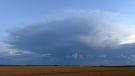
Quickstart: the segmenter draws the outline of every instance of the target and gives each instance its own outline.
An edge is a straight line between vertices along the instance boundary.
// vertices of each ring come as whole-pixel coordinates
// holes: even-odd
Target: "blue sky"
[[[56,0],[58,1],[52,0],[20,0],[0,0],[0,8],[1,14],[0,12],[1,20],[1,25],[3,25],[3,27],[12,26],[16,26],[26,24],[32,22],[38,21],[45,17],[46,15],[56,13],[60,13],[61,10],[71,9],[75,9],[92,10],[97,10],[113,12],[118,12],[127,15],[132,16],[130,17],[134,16],[135,11],[134,10],[134,5],[135,1],[133,0],[120,0],[116,1],[112,0],[83,0],[85,1],[79,0]]]
[[[127,15],[132,16],[130,17],[134,16],[135,11],[134,10],[134,5],[135,1],[133,0],[120,0],[116,1],[112,0],[83,0],[85,1],[79,0],[56,0],[58,1],[50,0],[19,0],[0,0],[0,8],[1,14],[0,12],[1,20],[0,18],[1,22],[0,25],[4,26],[2,27],[16,26],[25,24],[29,24],[31,21],[31,23],[36,21],[40,21],[45,16],[49,14],[58,13],[60,13],[61,10],[71,9],[75,9],[92,10],[97,10],[113,12],[118,12]]]
[[[131,60],[135,65],[135,53],[133,49],[135,49],[135,12],[134,8],[135,0],[0,0],[0,39],[0,57],[1,61],[0,64],[45,64],[78,65],[124,65],[131,64]]]

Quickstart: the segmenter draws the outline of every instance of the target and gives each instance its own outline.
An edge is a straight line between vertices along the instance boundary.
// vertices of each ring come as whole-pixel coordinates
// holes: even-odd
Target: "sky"
[[[135,4],[135,0],[0,0],[0,58],[0,64],[14,64],[25,65],[29,64],[38,65],[128,65],[135,64],[135,9],[134,11]]]

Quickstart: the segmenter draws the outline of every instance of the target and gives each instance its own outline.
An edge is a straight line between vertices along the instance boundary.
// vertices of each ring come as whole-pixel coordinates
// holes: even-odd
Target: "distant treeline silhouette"
[[[135,65],[124,65],[112,66],[101,65],[99,66],[95,66],[98,67],[135,67]]]
[[[32,64],[24,65],[6,65],[8,64],[4,65],[6,64],[1,64],[0,66],[85,66],[98,67],[135,67],[135,65],[124,65],[112,66],[101,65],[97,66],[85,65],[30,65]]]
[[[0,65],[1,66],[81,66],[79,65],[30,65],[32,64],[24,65],[7,65],[3,64],[5,65]]]

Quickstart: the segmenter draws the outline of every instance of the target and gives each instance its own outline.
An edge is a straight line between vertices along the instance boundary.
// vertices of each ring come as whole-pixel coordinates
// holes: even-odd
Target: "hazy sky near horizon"
[[[0,64],[48,64],[79,65],[102,65],[100,64],[109,65],[116,65],[131,64],[131,60],[135,65],[135,9],[134,11],[135,4],[135,0],[0,0],[0,58]]]

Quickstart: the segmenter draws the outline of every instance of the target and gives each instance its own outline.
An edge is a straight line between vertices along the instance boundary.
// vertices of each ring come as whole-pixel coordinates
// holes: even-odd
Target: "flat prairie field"
[[[97,67],[81,66],[0,66],[0,76],[135,76],[135,67]]]

